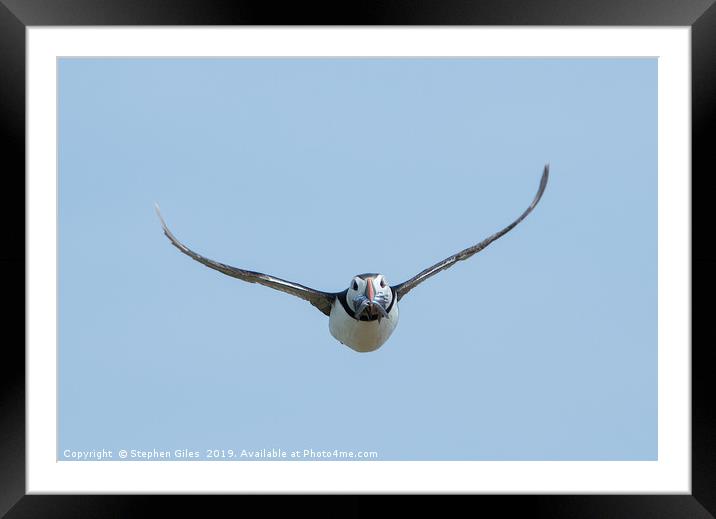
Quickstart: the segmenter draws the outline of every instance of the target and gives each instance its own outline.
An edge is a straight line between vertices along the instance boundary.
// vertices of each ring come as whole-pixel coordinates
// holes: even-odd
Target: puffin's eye
[[[385,288],[386,284],[385,279],[383,278],[381,278],[380,284],[381,288]]]
[[[352,287],[353,290],[358,290],[358,285],[356,280],[353,280]]]

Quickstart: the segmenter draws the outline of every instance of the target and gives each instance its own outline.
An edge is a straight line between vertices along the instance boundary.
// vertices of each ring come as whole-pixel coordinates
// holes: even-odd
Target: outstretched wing
[[[331,307],[336,295],[335,293],[328,293],[312,289],[299,284],[288,281],[262,273],[236,268],[204,257],[188,248],[175,237],[166,224],[159,210],[159,206],[155,203],[155,208],[163,228],[164,233],[176,248],[193,259],[209,267],[225,274],[247,282],[260,284],[298,297],[308,301],[326,315],[330,315]]]
[[[437,273],[450,267],[459,261],[467,259],[483,249],[518,225],[534,208],[540,200],[546,187],[549,175],[549,163],[544,168],[538,191],[529,207],[514,221],[508,226],[477,244],[461,251],[426,269],[410,279],[402,283],[392,287],[395,291],[399,300],[406,294],[416,286]]]

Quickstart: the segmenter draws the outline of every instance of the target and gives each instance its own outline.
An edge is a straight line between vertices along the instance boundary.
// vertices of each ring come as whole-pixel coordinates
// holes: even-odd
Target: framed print
[[[550,20],[542,10],[515,17],[499,6],[469,13],[447,6],[438,12],[405,9],[361,10],[350,28],[341,17],[306,19],[306,13],[243,16],[222,8],[131,13],[120,1],[102,10],[49,9],[5,3],[4,121],[16,162],[16,191],[25,189],[25,233],[2,259],[7,268],[24,269],[25,336],[7,392],[3,449],[8,518],[57,513],[137,513],[151,494],[468,494],[528,508],[539,516],[708,516],[713,510],[708,341],[691,340],[691,192],[706,158],[705,131],[712,123],[714,7],[694,1],[675,13],[656,7],[648,15],[607,7],[587,18],[585,9]],[[709,270],[709,253],[697,251],[696,269]],[[6,313],[20,323],[16,303]]]

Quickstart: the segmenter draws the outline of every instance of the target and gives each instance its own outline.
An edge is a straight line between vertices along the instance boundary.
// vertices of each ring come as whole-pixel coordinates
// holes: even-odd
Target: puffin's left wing
[[[166,224],[159,210],[159,206],[155,203],[155,208],[162,225],[164,233],[176,248],[193,259],[209,267],[225,274],[247,282],[260,284],[298,297],[308,301],[326,315],[330,315],[331,307],[336,295],[335,293],[328,293],[312,289],[299,284],[288,281],[262,273],[236,268],[204,257],[188,248],[175,237]]]
[[[483,249],[518,225],[534,208],[540,200],[546,187],[549,175],[549,163],[544,168],[538,191],[529,207],[514,221],[506,227],[477,244],[461,251],[422,271],[412,278],[402,283],[392,287],[397,294],[398,301],[413,288],[435,274],[452,266],[457,262],[467,259]]]

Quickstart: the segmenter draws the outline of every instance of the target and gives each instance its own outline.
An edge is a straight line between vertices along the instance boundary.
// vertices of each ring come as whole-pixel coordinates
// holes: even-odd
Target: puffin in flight
[[[479,252],[519,224],[534,208],[540,200],[546,187],[549,175],[549,163],[544,168],[537,193],[528,208],[511,224],[480,242],[440,261],[400,284],[390,285],[384,275],[377,273],[358,274],[352,279],[347,289],[340,292],[324,292],[266,274],[233,267],[204,257],[188,248],[175,237],[166,224],[156,203],[155,208],[166,236],[176,248],[193,259],[215,270],[247,282],[256,283],[291,294],[305,300],[329,317],[329,330],[336,340],[358,352],[368,352],[376,350],[385,343],[397,325],[399,316],[398,303],[408,292],[430,277]]]

